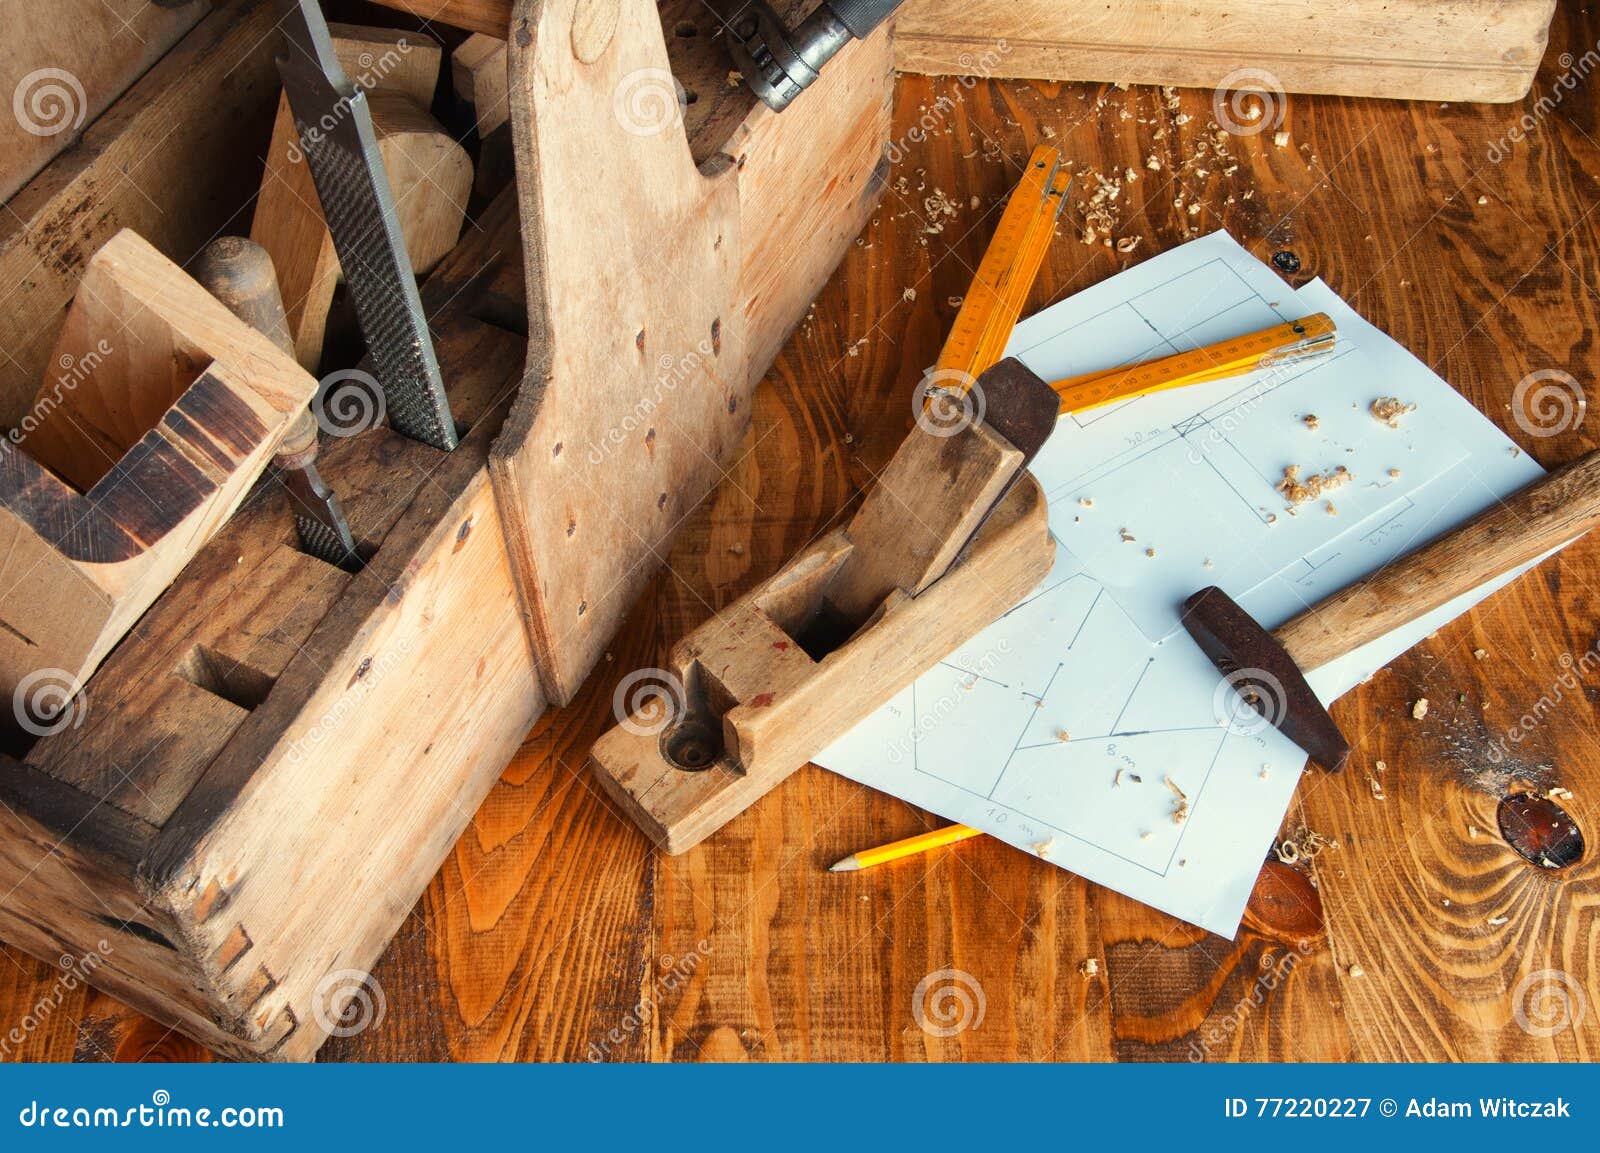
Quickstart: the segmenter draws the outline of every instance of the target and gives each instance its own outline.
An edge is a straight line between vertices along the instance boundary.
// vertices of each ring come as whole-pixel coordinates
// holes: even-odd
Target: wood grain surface
[[[1116,201],[1115,237],[1143,237],[1130,254],[1082,241],[1081,186],[1029,307],[1043,306],[1195,234],[1225,225],[1256,254],[1295,253],[1297,283],[1316,274],[1446,377],[1544,465],[1560,465],[1597,445],[1593,421],[1541,436],[1511,408],[1517,382],[1535,371],[1559,369],[1591,389],[1600,299],[1600,108],[1591,77],[1546,110],[1289,97],[1281,148],[1270,133],[1226,140],[1233,162],[1181,165],[1210,134],[1211,93],[1101,87],[905,77],[899,85],[895,130],[900,154],[885,203],[759,389],[747,448],[697,513],[573,705],[542,717],[374,972],[386,1011],[372,1027],[324,1047],[323,1060],[1222,1059],[1594,1059],[1600,1056],[1595,940],[1600,781],[1597,541],[1586,539],[1417,647],[1334,709],[1357,751],[1346,773],[1307,776],[1284,825],[1297,845],[1321,849],[1267,870],[1236,942],[1204,933],[986,838],[860,874],[828,874],[825,865],[850,851],[939,824],[933,816],[814,768],[802,771],[710,840],[680,858],[662,856],[604,800],[582,766],[593,738],[613,723],[612,694],[626,672],[661,664],[668,647],[839,519],[907,431],[913,385],[934,356],[1007,192],[1032,145],[1048,139],[1083,169],[1141,174]],[[190,1046],[81,985],[63,991],[61,970],[6,948],[0,967],[0,1031],[0,1055],[33,1060],[172,1059]],[[1508,792],[1556,787],[1591,847],[1577,864],[1551,872],[1513,853],[1500,834],[1496,807]],[[1533,97],[1553,91],[1567,51],[1580,58],[1600,40],[1600,15],[1563,5]],[[950,979],[966,989],[968,1027],[947,1033],[933,1012],[962,1009]],[[1506,134],[1525,112],[1535,126],[1518,142]],[[919,985],[932,1013],[913,1012]]]

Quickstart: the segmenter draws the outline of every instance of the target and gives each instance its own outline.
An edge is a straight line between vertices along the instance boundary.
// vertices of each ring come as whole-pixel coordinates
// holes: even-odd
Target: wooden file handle
[[[1524,563],[1600,524],[1600,451],[1595,451],[1535,482],[1463,526],[1393,562],[1368,579],[1349,585],[1284,624],[1273,633],[1303,672],[1310,672],[1403,625],[1415,620],[1469,590]]]

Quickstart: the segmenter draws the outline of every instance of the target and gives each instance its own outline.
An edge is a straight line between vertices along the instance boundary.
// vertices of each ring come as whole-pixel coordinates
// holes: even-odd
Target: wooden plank
[[[1049,0],[908,0],[897,17],[896,68],[908,72],[1244,89],[1426,100],[1509,102],[1526,95],[1545,49],[1555,0],[1418,0],[1346,3],[1333,10],[1314,0],[1277,0],[1240,6],[1217,0],[1116,0],[1087,7]]]
[[[475,127],[479,137],[486,137],[507,121],[509,116],[508,97],[508,50],[504,39],[475,32],[454,50],[451,57],[453,87],[459,98],[473,107],[476,117]]]
[[[77,143],[85,126],[93,121],[212,8],[208,0],[155,4],[145,0],[60,0],[44,6],[25,6],[25,0],[5,0],[0,12],[9,31],[9,42],[0,69],[0,91],[12,95],[13,116],[0,122],[0,202],[6,201],[56,156]]]
[[[511,22],[513,0],[374,0],[378,5],[411,14],[425,21],[436,22],[504,39]]]
[[[229,226],[243,232],[241,209],[259,184],[264,143],[268,138],[278,81],[269,45],[275,23],[269,0],[233,0],[205,18],[84,132],[81,141],[16,193],[0,216],[0,409],[0,424],[10,427],[23,417],[44,375],[49,355],[88,259],[121,228],[134,229],[182,266],[215,234]]]

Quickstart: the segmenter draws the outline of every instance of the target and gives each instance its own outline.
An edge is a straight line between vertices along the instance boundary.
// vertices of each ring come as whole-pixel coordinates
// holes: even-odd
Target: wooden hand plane
[[[616,702],[619,724],[596,742],[590,759],[603,786],[658,845],[675,854],[691,848],[760,798],[933,665],[1013,606],[1044,578],[1055,554],[1043,494],[1025,467],[1053,430],[1059,402],[1052,388],[1012,358],[997,363],[966,390],[932,396],[918,410],[916,426],[879,476],[850,523],[802,550],[778,572],[677,644],[665,668],[625,678]],[[630,687],[641,687],[635,709],[624,700]]]

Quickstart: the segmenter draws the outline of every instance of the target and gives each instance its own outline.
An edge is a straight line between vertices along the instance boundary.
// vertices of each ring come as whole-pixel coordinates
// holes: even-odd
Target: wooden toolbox
[[[410,908],[541,711],[571,698],[686,518],[746,436],[752,388],[879,201],[893,76],[886,32],[852,46],[823,78],[808,114],[777,117],[727,81],[727,66],[708,37],[672,35],[698,8],[639,0],[520,0],[510,54],[511,118],[519,174],[426,281],[423,294],[462,443],[447,454],[384,429],[325,442],[320,466],[336,483],[367,563],[353,576],[297,550],[282,489],[263,485],[186,567],[48,732],[0,768],[0,937],[41,957],[99,953],[94,983],[221,1053],[242,1058],[309,1059]],[[223,67],[265,54],[271,3],[238,0],[221,6],[193,32]],[[211,95],[180,72],[164,72],[161,87],[136,85],[127,97],[182,105]],[[278,92],[268,76],[251,73],[248,123],[268,132]],[[112,108],[118,124],[142,124],[141,109]],[[674,83],[703,94],[682,111]]]

